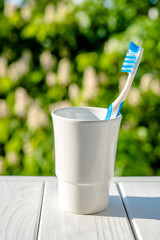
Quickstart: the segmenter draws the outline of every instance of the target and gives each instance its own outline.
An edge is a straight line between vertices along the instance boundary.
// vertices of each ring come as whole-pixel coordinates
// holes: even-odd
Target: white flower
[[[76,17],[81,27],[85,29],[89,27],[90,25],[90,21],[89,17],[86,13],[85,11],[79,11],[76,13]]]
[[[4,165],[3,158],[4,157],[0,156],[0,174],[2,174],[4,170]]]
[[[4,118],[8,116],[9,114],[9,109],[7,103],[4,101],[6,100],[0,99],[0,118]]]
[[[135,121],[133,119],[128,121],[123,122],[122,127],[125,131],[127,131],[134,127],[135,125]]]
[[[23,19],[28,22],[28,20],[29,22],[32,16],[31,7],[29,5],[25,5],[27,6],[21,8],[20,12]]]
[[[24,153],[28,155],[32,155],[33,153],[33,148],[31,142],[27,141],[23,146],[23,149]]]
[[[16,8],[12,3],[6,2],[5,1],[4,8],[4,15],[9,18],[10,17],[13,15],[16,9]]]
[[[137,130],[138,136],[141,140],[145,140],[146,139],[148,134],[147,130],[148,129],[142,126],[140,128],[139,126]]]
[[[84,1],[85,0],[72,0],[75,5],[81,5]]]
[[[108,83],[108,79],[107,75],[103,72],[100,72],[98,76],[99,81],[102,85],[106,85]]]
[[[152,20],[156,20],[158,18],[159,14],[158,8],[154,7],[153,7],[149,9],[148,14],[149,18]]]
[[[114,38],[110,39],[105,43],[104,48],[104,52],[108,54],[115,52],[124,52],[125,48],[124,50],[124,43],[123,43],[119,40],[117,38]]]
[[[55,17],[55,13],[56,15],[55,10],[55,9],[53,4],[50,4],[46,6],[45,11],[44,17],[44,21],[49,24],[53,22]]]
[[[134,107],[135,106],[136,106],[140,103],[141,99],[140,93],[139,89],[138,89],[134,87],[133,86],[130,90],[130,91],[127,98],[129,104]]]
[[[148,73],[144,74],[141,78],[140,83],[140,87],[142,92],[146,92],[150,89],[150,85],[153,78],[152,74],[151,73]]]
[[[24,62],[28,65],[30,64],[32,57],[32,55],[31,51],[27,49],[28,50],[24,50],[22,54],[22,58]]]
[[[52,54],[48,51],[44,51],[40,56],[40,62],[42,66],[45,71],[48,71],[52,70],[52,69],[56,63],[56,58],[52,56]]]
[[[47,85],[52,87],[53,86],[56,84],[56,74],[53,72],[48,72],[46,76],[46,81]]]
[[[64,86],[67,86],[69,84],[70,76],[70,63],[68,59],[66,58],[64,58],[60,60],[58,68],[58,79],[60,84]]]
[[[36,2],[36,0],[27,0],[27,4],[32,8],[35,8]]]
[[[83,90],[83,98],[86,100],[92,99],[92,98],[96,97],[98,90],[98,82],[95,70],[93,67],[89,66],[90,67],[87,67],[84,73],[83,82],[84,89]]]
[[[16,81],[29,70],[29,66],[31,58],[31,53],[28,51],[24,51],[20,60],[17,61],[12,63],[9,67],[8,70],[8,74],[10,78],[12,81]]]
[[[13,151],[9,151],[11,152],[7,152],[6,156],[8,163],[9,163],[13,165],[17,164],[19,160],[19,158],[18,154]]]
[[[155,95],[160,96],[160,81],[157,79],[153,80],[152,79],[150,86],[151,90]]]
[[[63,22],[65,20],[67,11],[67,7],[66,4],[62,3],[64,2],[59,2],[58,4],[55,12],[56,12],[55,20],[58,22]]]
[[[26,90],[25,89],[20,87],[19,89],[18,87],[15,93],[15,108],[14,106],[15,114],[19,117],[25,117],[27,108],[30,103],[31,103],[31,99],[28,94]]]
[[[9,66],[8,71],[9,78],[13,81],[17,81],[21,75],[21,70],[18,63],[16,62],[13,63]]]
[[[79,95],[79,87],[75,84],[71,84],[69,87],[69,95],[71,100],[73,101],[77,99]]]
[[[7,74],[7,59],[4,57],[0,57],[0,77],[5,77]]]
[[[65,101],[58,102],[54,104],[51,104],[49,108],[50,113],[51,112],[55,110],[60,108],[71,107],[71,103],[67,100],[63,100]]]
[[[35,130],[41,127],[47,126],[49,121],[47,116],[43,109],[41,108],[40,108],[39,104],[35,102],[36,103],[33,103],[29,109],[27,116],[27,122],[28,126],[31,130]]]

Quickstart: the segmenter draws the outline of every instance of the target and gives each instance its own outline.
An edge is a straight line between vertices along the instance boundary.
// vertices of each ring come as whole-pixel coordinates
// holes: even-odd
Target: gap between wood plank
[[[39,232],[39,231],[41,220],[42,211],[44,199],[45,184],[45,182],[43,182],[42,189],[42,194],[40,207],[39,214],[38,224],[37,229],[36,240],[38,240]]]
[[[134,228],[128,214],[127,209],[123,200],[123,196],[122,195],[119,187],[118,182],[115,182],[115,183],[117,187],[117,189],[119,193],[120,198],[124,208],[124,210],[126,214],[130,227],[132,232],[135,239],[137,239],[134,229]]]

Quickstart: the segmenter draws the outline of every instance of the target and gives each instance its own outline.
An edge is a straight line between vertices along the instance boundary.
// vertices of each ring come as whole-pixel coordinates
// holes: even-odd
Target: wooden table
[[[105,210],[99,213],[92,215],[78,215],[66,212],[57,206],[57,177],[10,177],[0,176],[0,240],[30,240],[34,239],[43,240],[52,240],[56,239],[61,240],[76,240],[117,239],[115,240],[124,239],[143,239],[160,240],[160,177],[140,177],[112,178],[110,190],[110,200],[109,207]]]

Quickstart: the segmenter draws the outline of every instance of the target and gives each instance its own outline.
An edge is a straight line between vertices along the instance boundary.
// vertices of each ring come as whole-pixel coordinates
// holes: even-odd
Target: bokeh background
[[[54,175],[54,154],[53,131],[51,116],[51,110],[61,107],[86,105],[90,106],[105,107],[109,106],[123,88],[128,74],[121,73],[122,64],[131,40],[144,48],[143,58],[128,96],[124,104],[121,112],[123,116],[119,137],[115,171],[115,176],[134,175],[160,175],[160,19],[159,15],[160,5],[159,0],[148,0],[144,1],[132,0],[85,0],[58,0],[53,1],[45,0],[12,0],[4,2],[0,0],[0,175]]]

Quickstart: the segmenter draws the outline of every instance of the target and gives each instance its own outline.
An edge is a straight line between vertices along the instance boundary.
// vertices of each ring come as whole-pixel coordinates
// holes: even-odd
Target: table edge
[[[10,182],[19,181],[36,182],[53,182],[57,181],[57,177],[55,176],[6,176],[2,175],[1,177],[0,175],[0,182],[4,182],[5,181]],[[114,183],[123,182],[159,182],[160,180],[160,176],[137,176],[127,176],[125,177],[113,177],[111,180],[111,182],[116,182]]]

